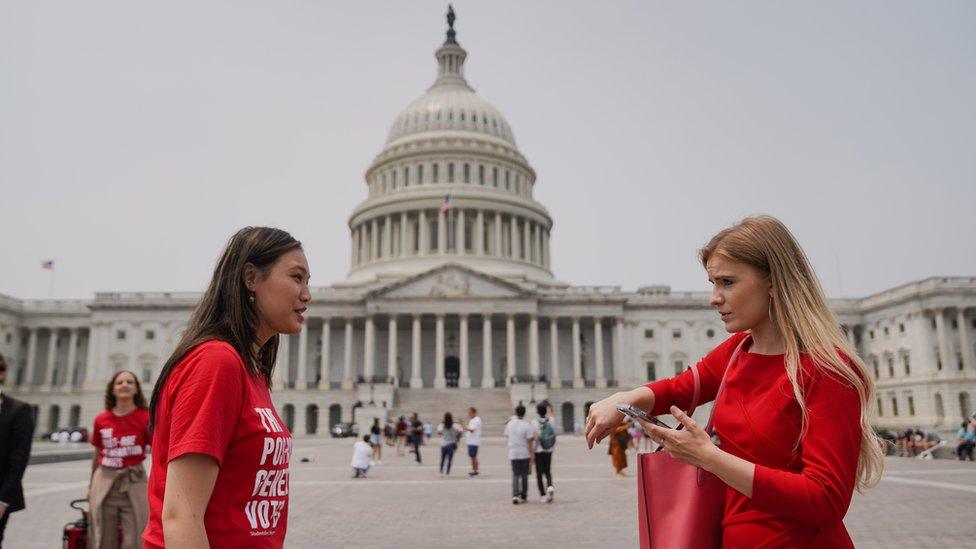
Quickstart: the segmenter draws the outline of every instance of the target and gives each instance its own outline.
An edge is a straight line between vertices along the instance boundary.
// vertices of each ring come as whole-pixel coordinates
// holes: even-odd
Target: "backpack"
[[[540,420],[539,423],[540,430],[539,443],[543,450],[549,450],[553,448],[556,442],[556,434],[549,421]]]

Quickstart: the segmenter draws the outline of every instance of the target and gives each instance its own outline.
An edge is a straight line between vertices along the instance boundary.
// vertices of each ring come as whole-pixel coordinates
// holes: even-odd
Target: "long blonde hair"
[[[869,422],[870,404],[873,400],[874,387],[865,365],[845,336],[834,314],[828,306],[819,282],[805,253],[785,225],[774,217],[762,215],[749,217],[715,235],[700,251],[700,262],[706,267],[710,257],[718,255],[749,265],[770,280],[772,286],[771,319],[785,342],[785,369],[802,413],[801,433],[796,445],[806,432],[808,416],[801,381],[800,354],[806,354],[814,365],[827,373],[845,381],[857,391],[861,406],[861,442],[856,475],[858,491],[874,486],[879,482],[884,468],[884,462],[881,442]]]

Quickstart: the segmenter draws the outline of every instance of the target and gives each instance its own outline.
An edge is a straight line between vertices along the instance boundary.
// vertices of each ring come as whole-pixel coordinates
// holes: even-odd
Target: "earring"
[[[254,303],[255,301],[255,297],[253,293],[249,295],[248,299],[250,303]]]

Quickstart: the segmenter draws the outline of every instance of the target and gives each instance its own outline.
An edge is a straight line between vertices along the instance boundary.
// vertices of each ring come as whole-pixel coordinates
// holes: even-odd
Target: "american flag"
[[[41,268],[44,269],[50,270],[54,270],[54,260],[52,259],[52,260],[41,261]]]
[[[438,210],[439,213],[444,213],[452,208],[451,195],[447,194],[444,198]]]

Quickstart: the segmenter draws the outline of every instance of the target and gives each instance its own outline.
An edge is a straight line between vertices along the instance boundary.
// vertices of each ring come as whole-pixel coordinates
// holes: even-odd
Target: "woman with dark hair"
[[[89,537],[90,547],[134,549],[141,546],[140,535],[147,522],[147,475],[142,463],[145,458],[150,440],[149,427],[149,415],[141,386],[135,374],[130,371],[124,370],[115,373],[107,384],[104,400],[106,409],[94,419],[91,441],[96,450],[93,460],[88,497],[90,510]],[[116,533],[120,525],[122,534],[121,546]]]
[[[280,334],[300,333],[310,295],[308,264],[300,243],[283,230],[262,227],[242,229],[231,238],[217,264],[209,286],[197,306],[179,344],[165,364],[153,392],[151,406],[154,456],[149,485],[149,523],[143,535],[145,548],[178,547],[219,547],[282,548],[286,534],[291,436],[274,407],[269,393]]]
[[[448,412],[444,414],[443,423],[437,426],[437,432],[442,435],[440,469],[441,476],[449,476],[453,460],[453,456],[457,448],[457,445],[462,429],[460,425],[454,422],[452,414]],[[445,461],[446,463],[446,472],[445,469]]]

